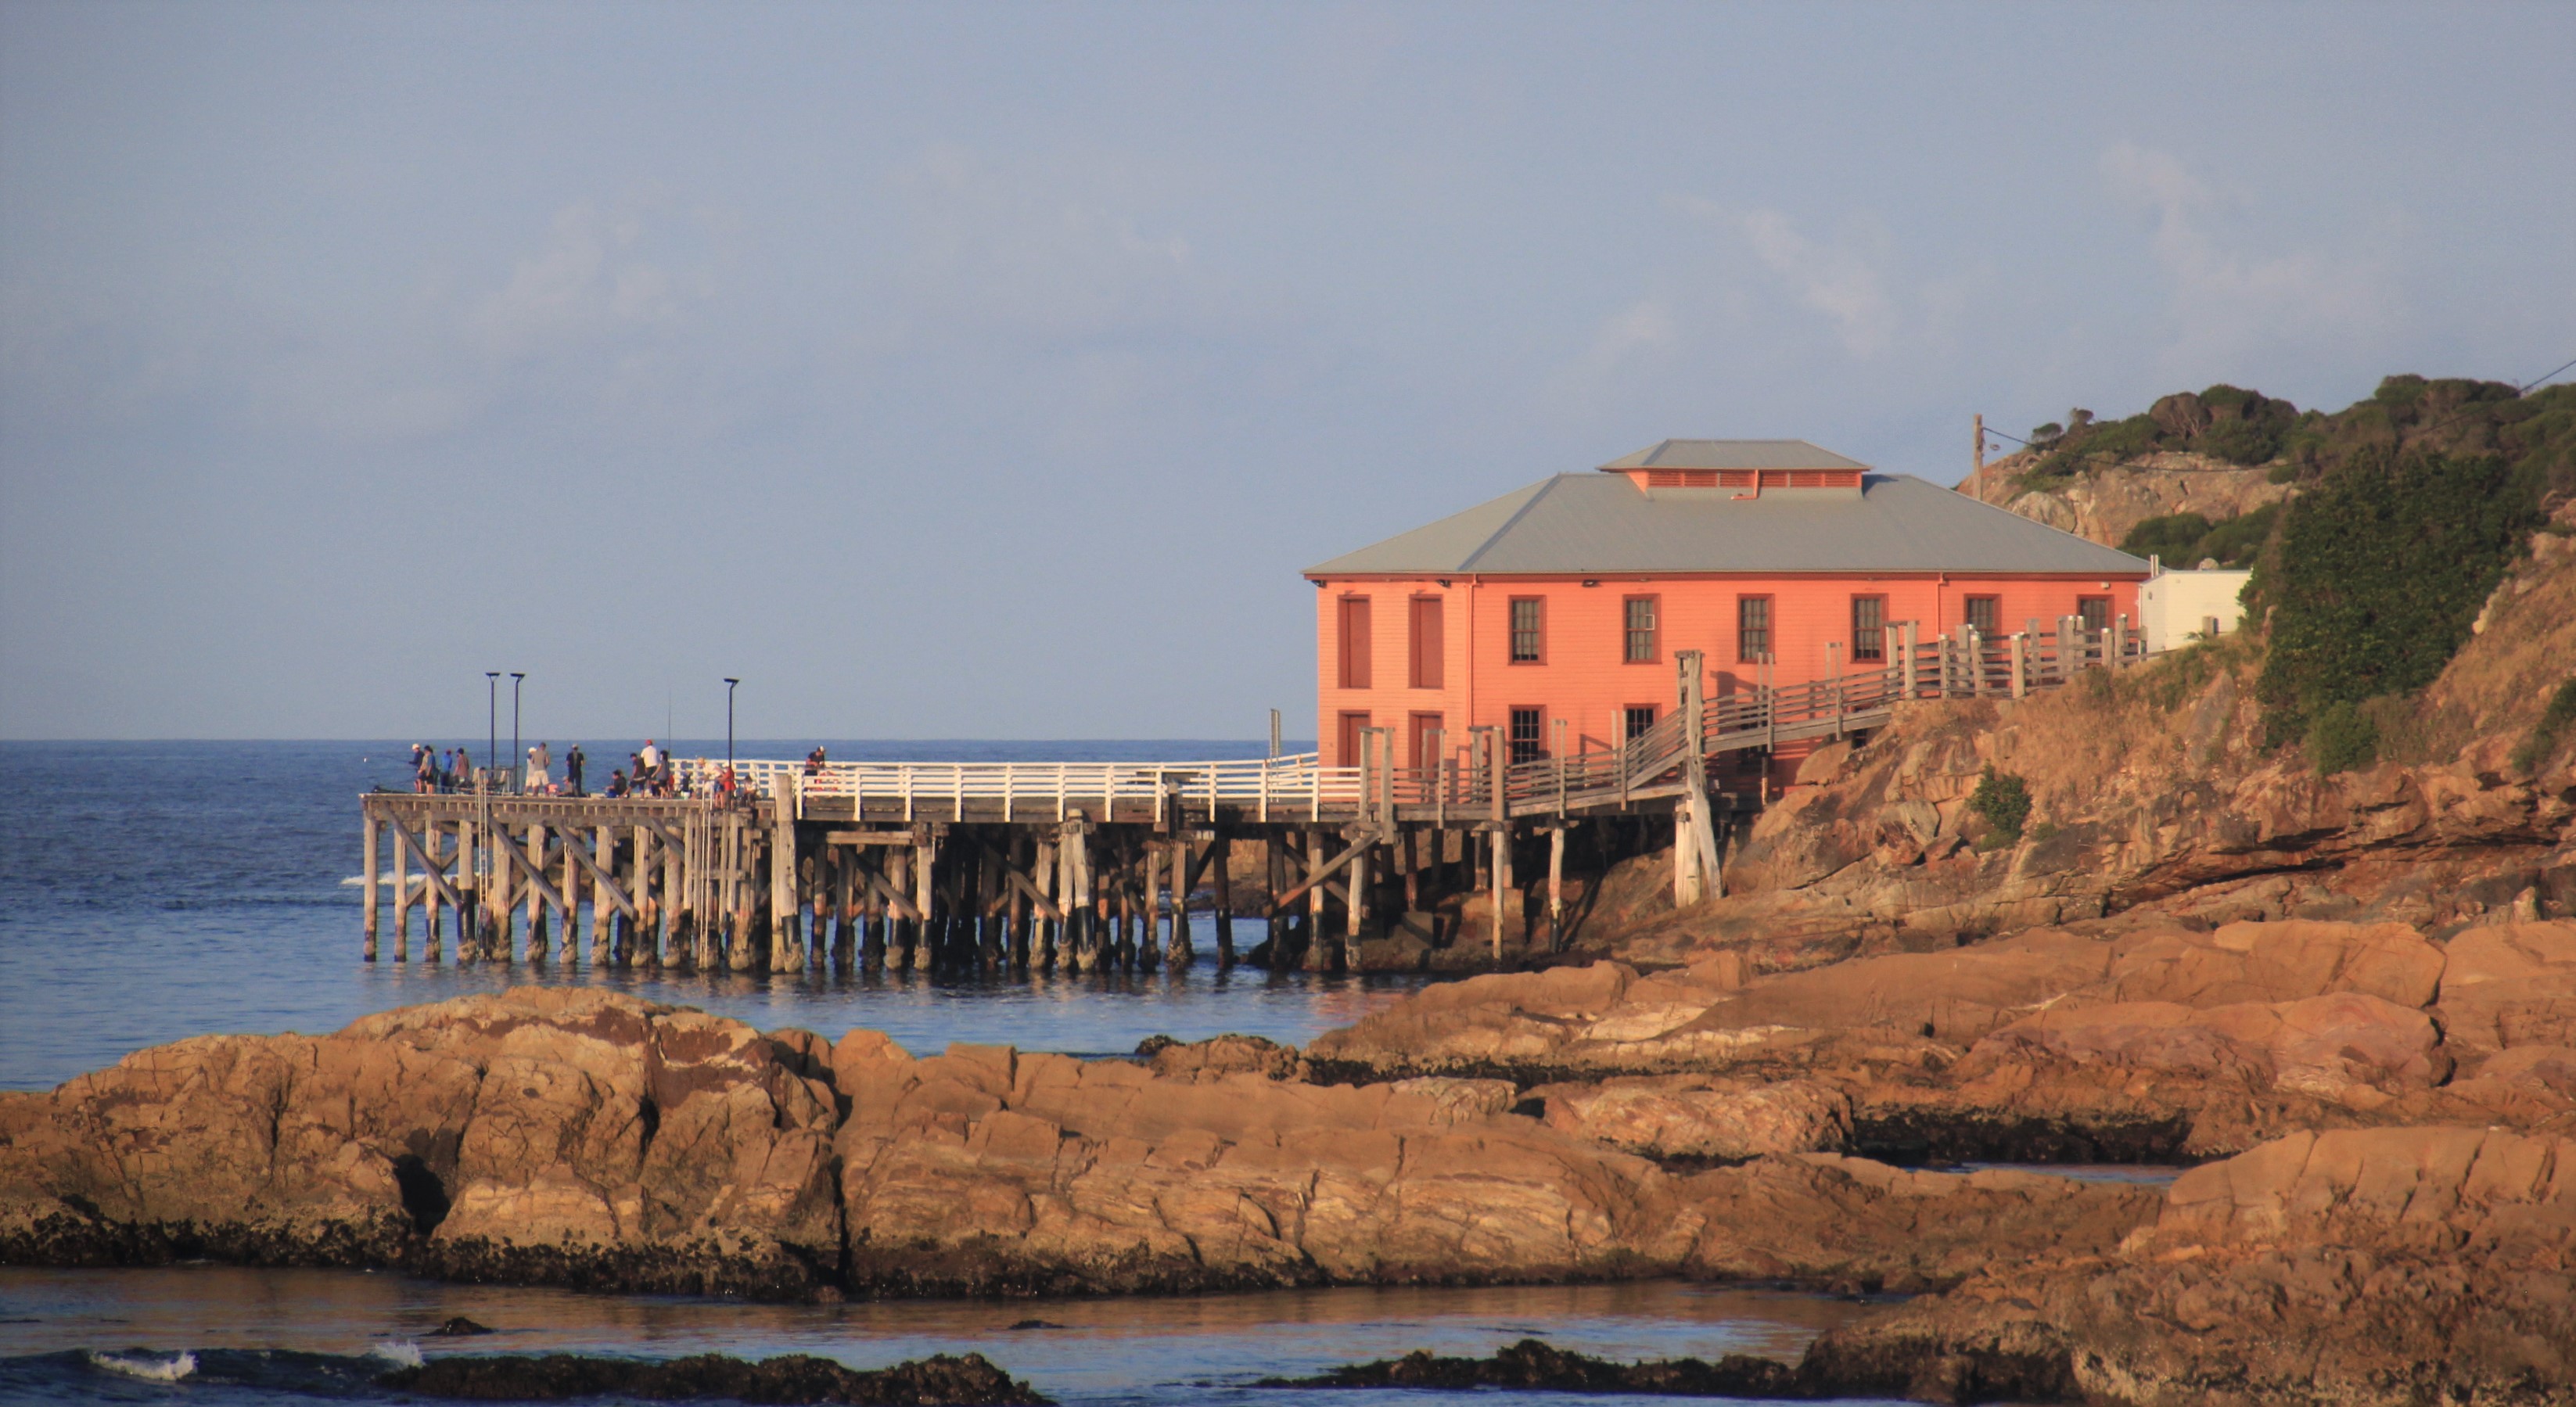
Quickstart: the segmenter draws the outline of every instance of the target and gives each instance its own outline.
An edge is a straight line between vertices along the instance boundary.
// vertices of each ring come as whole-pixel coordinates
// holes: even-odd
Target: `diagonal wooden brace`
[[[443,873],[444,866],[429,855],[423,843],[410,832],[404,824],[388,815],[384,822],[391,830],[399,843],[422,863],[425,881],[437,891],[443,900],[461,912],[467,907]]]
[[[621,914],[630,919],[637,919],[639,915],[636,907],[611,874],[600,865],[592,854],[589,846],[567,831],[563,838],[563,851],[582,866],[591,876],[601,891],[607,894]]]

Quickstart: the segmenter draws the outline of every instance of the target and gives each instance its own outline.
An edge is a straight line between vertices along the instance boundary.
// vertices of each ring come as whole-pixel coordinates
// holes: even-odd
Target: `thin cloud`
[[[1686,198],[1681,205],[1703,218],[1717,221],[1735,231],[1754,255],[1802,305],[1825,316],[1848,351],[1858,357],[1876,356],[1891,344],[1898,324],[1897,308],[1877,259],[1844,243],[1825,243],[1809,237],[1784,212],[1763,207],[1735,215],[1708,201]]]
[[[2105,149],[2099,164],[2103,182],[2115,199],[2152,215],[2151,254],[2172,284],[2169,311],[2178,331],[2161,358],[2170,373],[2191,376],[2224,374],[2259,365],[2258,351],[2268,354],[2285,343],[2315,346],[2330,341],[2378,340],[2392,321],[2397,295],[2385,262],[2365,254],[2336,253],[2312,245],[2266,255],[2232,247],[2220,226],[2226,202],[2175,155],[2124,141]]]

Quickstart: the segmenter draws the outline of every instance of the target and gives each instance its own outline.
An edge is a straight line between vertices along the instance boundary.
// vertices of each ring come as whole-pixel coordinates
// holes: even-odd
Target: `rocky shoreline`
[[[2576,1382],[2576,1051],[2529,1042],[2576,1005],[2576,923],[2473,929],[2439,947],[2390,925],[2270,924],[2119,937],[2055,931],[1959,950],[1748,978],[1730,959],[1656,974],[1604,963],[1437,986],[1301,1052],[1245,1037],[1160,1046],[1132,1060],[1086,1060],[978,1046],[917,1058],[877,1033],[774,1032],[594,990],[531,988],[384,1013],[330,1036],[203,1037],[144,1052],[47,1093],[0,1095],[0,1263],[144,1264],[195,1256],[269,1265],[384,1266],[461,1279],[772,1297],[1118,1294],[1329,1284],[1533,1283],[1668,1276],[1918,1295],[1820,1339],[1800,1381],[1949,1401],[2012,1393],[2091,1401],[2567,1400]],[[1975,1152],[2029,1164],[2143,1147],[2199,1163],[2165,1188],[2016,1169],[1946,1172],[1859,1156],[1951,1126],[1980,1128]]]

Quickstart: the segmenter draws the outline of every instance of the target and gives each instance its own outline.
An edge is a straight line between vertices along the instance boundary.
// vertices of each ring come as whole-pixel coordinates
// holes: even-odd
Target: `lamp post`
[[[524,672],[512,672],[510,676],[513,680],[513,772],[516,782],[512,789],[515,793],[524,789],[526,777],[524,765],[521,755],[521,686],[526,676]]]
[[[497,687],[498,671],[487,671],[487,742],[486,763],[487,767],[497,761]],[[482,789],[478,781],[476,790]]]
[[[734,692],[740,681],[737,677],[727,677],[722,680],[727,686],[727,741],[726,764],[728,772],[732,769],[734,760],[735,730]]]

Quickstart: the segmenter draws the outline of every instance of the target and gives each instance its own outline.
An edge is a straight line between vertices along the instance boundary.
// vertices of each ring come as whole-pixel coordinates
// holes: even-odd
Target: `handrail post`
[[[1901,663],[1903,696],[1909,700],[1914,697],[1917,687],[1917,623],[1910,619],[1903,623],[1903,654]]]

